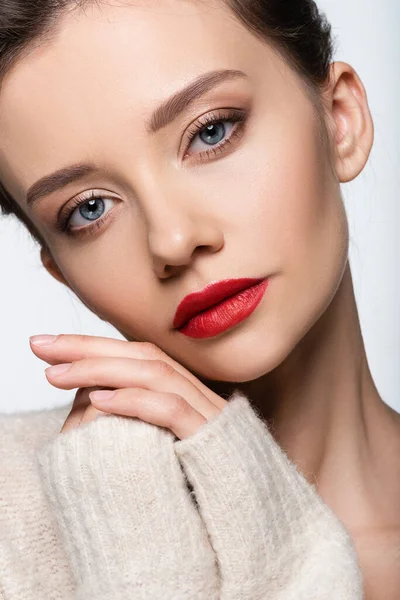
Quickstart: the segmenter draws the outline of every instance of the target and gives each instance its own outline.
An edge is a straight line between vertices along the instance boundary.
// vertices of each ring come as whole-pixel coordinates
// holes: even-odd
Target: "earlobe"
[[[58,267],[50,252],[46,249],[42,247],[40,251],[40,255],[42,263],[45,268],[49,273],[54,278],[68,287],[70,287],[68,283]]]
[[[331,65],[331,77],[329,106],[334,124],[335,164],[336,171],[339,181],[343,183],[353,180],[363,169],[368,159],[372,147],[374,136],[374,127],[364,86],[354,69],[345,62],[336,62]]]

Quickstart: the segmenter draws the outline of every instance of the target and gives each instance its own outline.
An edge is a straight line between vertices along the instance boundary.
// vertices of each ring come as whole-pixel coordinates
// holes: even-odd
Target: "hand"
[[[60,431],[60,433],[71,429],[78,428],[81,424],[89,422],[95,419],[100,415],[106,415],[110,414],[95,408],[91,403],[90,397],[89,395],[91,391],[99,390],[99,386],[87,387],[89,388],[82,387],[77,390],[70,413],[68,414],[67,418]]]
[[[170,429],[180,440],[192,435],[207,421],[221,412],[228,402],[208,388],[191,373],[154,344],[146,342],[128,342],[106,337],[60,334],[52,344],[41,346],[31,343],[31,348],[34,354],[51,365],[70,364],[69,370],[59,375],[53,374],[51,367],[46,369],[45,374],[50,384],[61,389],[84,388],[78,390],[71,412],[61,431],[72,428],[95,419],[100,413],[108,413],[137,418],[150,423]],[[103,403],[96,398],[94,392],[82,391],[88,388],[115,391],[113,398]]]

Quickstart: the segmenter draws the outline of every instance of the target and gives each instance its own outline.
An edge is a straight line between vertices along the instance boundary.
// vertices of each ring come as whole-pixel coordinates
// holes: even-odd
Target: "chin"
[[[292,348],[289,344],[284,344],[282,338],[279,345],[273,340],[267,342],[265,341],[255,344],[246,344],[244,340],[238,347],[236,343],[234,348],[225,347],[224,349],[214,353],[210,349],[205,358],[199,358],[196,365],[195,371],[199,376],[212,381],[231,382],[247,382],[255,380],[263,376],[272,371],[282,363],[290,353]],[[193,370],[189,365],[189,370]]]

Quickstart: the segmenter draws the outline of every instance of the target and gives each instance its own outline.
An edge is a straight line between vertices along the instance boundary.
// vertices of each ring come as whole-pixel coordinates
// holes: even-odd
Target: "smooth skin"
[[[326,137],[322,134],[316,109],[302,80],[269,45],[254,36],[234,18],[221,1],[138,0],[69,12],[60,23],[58,35],[22,58],[6,77],[0,95],[0,179],[41,233],[49,247],[40,251],[43,264],[50,274],[72,290],[92,312],[115,327],[131,345],[117,363],[108,353],[110,341],[89,339],[90,350],[73,336],[35,354],[51,364],[75,362],[64,383],[46,374],[53,386],[113,388],[116,381],[125,381],[127,391],[154,380],[146,362],[143,375],[134,367],[126,369],[135,342],[150,342],[196,377],[206,388],[224,400],[235,386],[244,391],[270,424],[273,435],[353,535],[367,579],[367,600],[399,600],[400,570],[400,416],[381,399],[370,372],[360,327],[348,258],[349,232],[339,184],[355,179],[365,166],[375,135],[364,86],[354,69],[344,61],[331,64],[331,78],[322,96]],[[192,340],[173,329],[171,321],[183,296],[221,278],[270,276],[270,286],[254,314],[231,330],[207,340]],[[248,77],[227,81],[186,107],[185,112],[153,136],[146,131],[145,122],[159,103],[201,74],[216,69],[241,69]],[[208,418],[193,404],[199,393],[182,394],[180,377],[155,375],[160,388],[147,395],[162,411],[152,417],[160,420],[166,398],[176,404],[165,420],[184,436]],[[199,135],[188,145],[188,130],[206,115],[228,108],[246,112],[247,120],[238,136],[231,137],[238,124],[224,120],[231,143],[214,157],[203,154],[211,148]],[[92,236],[76,232],[94,224],[75,210],[69,234],[56,231],[56,212],[92,189],[103,194],[106,214]],[[91,160],[100,170],[47,195],[31,207],[27,205],[27,190],[40,178],[72,163]],[[179,426],[171,416],[182,401],[166,394],[177,394],[200,415],[193,424]],[[132,395],[132,402],[139,411],[137,392],[117,392]],[[110,379],[98,379],[107,362]],[[176,382],[176,390],[162,387],[167,380]]]

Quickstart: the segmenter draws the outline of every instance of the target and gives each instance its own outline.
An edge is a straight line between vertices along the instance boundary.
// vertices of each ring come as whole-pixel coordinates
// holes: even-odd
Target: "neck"
[[[349,262],[336,295],[325,312],[289,355],[277,368],[256,380],[245,382],[202,381],[217,393],[226,397],[236,388],[243,391],[266,421],[275,439],[307,479],[316,485],[319,494],[346,526],[355,533],[375,528],[400,526],[400,464],[398,460],[400,453],[400,416],[380,398],[369,369],[359,321]]]

